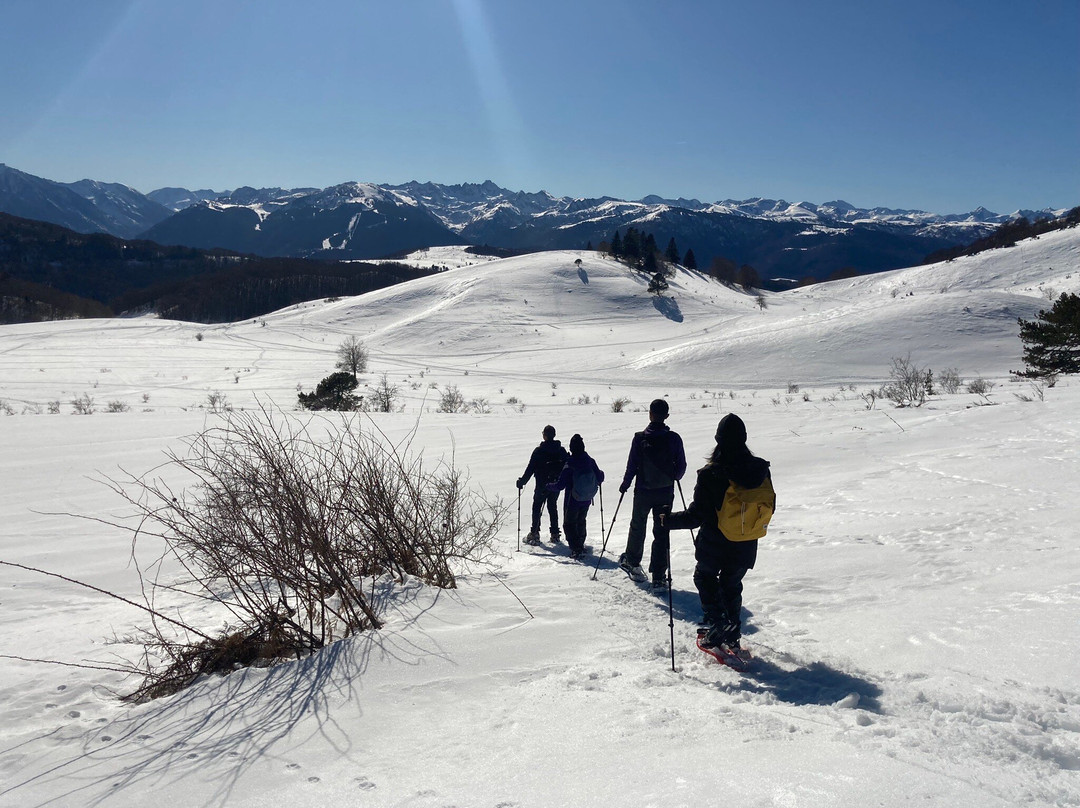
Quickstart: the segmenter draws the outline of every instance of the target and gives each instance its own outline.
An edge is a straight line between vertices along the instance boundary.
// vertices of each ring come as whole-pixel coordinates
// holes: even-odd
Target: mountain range
[[[144,195],[128,186],[89,180],[60,184],[0,164],[0,211],[59,224],[79,232],[102,232],[127,238],[138,237],[167,245],[226,249],[266,256],[353,260],[377,258],[424,247],[460,244],[481,244],[517,250],[580,249],[609,240],[616,231],[632,227],[653,234],[661,248],[674,238],[681,255],[691,248],[700,267],[719,257],[755,267],[762,277],[792,283],[810,278],[823,279],[838,272],[869,273],[918,264],[931,252],[975,241],[1010,219],[1059,215],[1057,211],[1018,211],[1003,216],[981,208],[961,215],[883,208],[861,209],[840,200],[821,204],[759,198],[710,202],[649,196],[635,202],[606,197],[584,199],[508,190],[490,182],[449,185],[416,181],[395,185],[349,182],[325,188],[240,188],[230,191],[161,188]]]

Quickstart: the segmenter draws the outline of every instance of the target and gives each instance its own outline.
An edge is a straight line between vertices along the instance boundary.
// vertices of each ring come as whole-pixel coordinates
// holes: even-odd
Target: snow
[[[0,805],[145,806],[148,797],[187,805],[540,806],[1017,806],[1080,806],[1080,569],[1075,493],[1080,487],[1080,383],[1069,377],[1041,392],[1007,378],[1021,363],[1016,321],[1048,306],[1047,291],[1080,291],[1080,233],[1074,230],[952,262],[765,295],[766,303],[680,270],[667,303],[646,294],[646,279],[591,253],[557,252],[479,263],[356,298],[312,302],[238,324],[204,326],[147,318],[0,327],[0,398],[16,415],[0,418],[0,559],[67,575],[132,598],[140,596],[129,535],[102,525],[125,510],[99,478],[162,469],[163,452],[222,417],[206,410],[208,393],[223,392],[235,408],[270,401],[285,409],[333,369],[335,348],[346,335],[360,335],[371,349],[370,384],[383,372],[402,389],[404,412],[369,416],[392,439],[417,429],[414,445],[468,467],[474,483],[511,501],[496,563],[464,573],[454,591],[407,585],[390,604],[385,629],[337,643],[313,658],[200,682],[182,694],[134,707],[114,698],[134,685],[111,672],[20,661],[16,657],[105,665],[134,648],[108,642],[140,623],[141,615],[117,600],[7,566],[0,574]],[[746,641],[757,659],[744,676],[714,664],[692,646],[698,609],[689,532],[673,533],[674,673],[667,603],[630,583],[611,561],[624,547],[629,508],[612,483],[590,515],[590,544],[615,523],[597,581],[560,546],[517,552],[516,479],[548,422],[565,442],[576,431],[614,482],[648,400],[665,395],[694,467],[710,448],[716,420],[733,410],[747,422],[751,448],[771,461],[780,507],[746,583]],[[860,394],[883,382],[892,356],[909,354],[916,363],[997,382],[990,395],[936,395],[920,408],[867,407]],[[492,406],[488,415],[435,413],[439,390],[451,384]],[[87,392],[98,404],[93,417],[71,416],[70,400]],[[609,412],[620,395],[632,399],[626,413]],[[104,413],[111,400],[129,405],[128,413]]]
[[[497,260],[494,256],[483,255],[467,252],[465,246],[449,245],[424,248],[410,253],[402,258],[392,259],[397,263],[401,263],[416,267],[425,268],[433,266],[444,267],[448,269],[454,269]]]

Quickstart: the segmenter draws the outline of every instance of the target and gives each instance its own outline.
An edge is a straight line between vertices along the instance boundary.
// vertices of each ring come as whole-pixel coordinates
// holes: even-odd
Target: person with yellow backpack
[[[699,470],[691,504],[684,511],[667,514],[663,522],[670,529],[701,529],[696,537],[694,582],[700,598],[704,618],[698,631],[699,645],[703,650],[719,649],[746,661],[740,645],[743,577],[756,563],[758,540],[764,535],[776,504],[769,462],[754,455],[746,445],[747,434],[744,422],[736,414],[728,414],[719,422],[715,436],[716,444],[706,465]]]

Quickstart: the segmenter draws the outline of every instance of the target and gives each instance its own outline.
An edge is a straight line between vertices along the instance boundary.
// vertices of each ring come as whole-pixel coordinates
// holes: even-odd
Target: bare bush
[[[213,391],[207,394],[206,405],[209,410],[214,413],[224,413],[232,410],[232,405],[227,401],[227,396],[219,391]]]
[[[439,404],[437,411],[441,413],[462,413],[468,411],[468,404],[460,390],[456,385],[448,385],[441,393]]]
[[[0,400],[0,414],[7,416],[11,416],[15,415],[15,411],[13,407],[7,402],[3,400]]]
[[[988,396],[992,389],[996,386],[994,382],[984,379],[980,376],[968,383],[967,388],[968,393],[979,395],[988,401]]]
[[[882,395],[899,407],[913,406],[918,407],[924,405],[926,398],[926,371],[918,367],[909,357],[903,358],[893,357],[890,373],[890,381],[885,384],[881,391]]]
[[[93,398],[86,392],[81,397],[77,397],[70,402],[73,409],[74,414],[89,415],[95,413],[95,406]]]
[[[166,552],[144,580],[148,603],[165,595],[182,601],[177,610],[213,603],[227,623],[217,637],[201,632],[183,618],[163,620],[152,608],[153,625],[138,635],[146,653],[136,670],[144,679],[129,699],[139,701],[179,691],[200,675],[312,653],[337,639],[380,626],[380,602],[364,592],[363,579],[381,580],[387,588],[412,576],[437,587],[454,588],[456,564],[484,561],[505,513],[504,504],[470,490],[468,476],[444,459],[430,465],[410,453],[410,441],[395,445],[379,433],[350,421],[302,421],[263,409],[255,413],[231,413],[227,423],[188,438],[186,454],[168,453],[171,468],[187,473],[193,482],[178,494],[160,480],[134,476],[106,482],[134,508],[136,543],[152,536],[165,542]],[[164,565],[178,563],[183,572],[175,582]]]
[[[119,400],[109,401],[105,412],[112,413],[125,413],[130,411],[130,406]]]
[[[387,373],[383,372],[380,377],[378,384],[373,388],[368,398],[371,410],[379,412],[393,412],[395,407],[399,392],[399,387],[389,382]]]
[[[954,394],[958,392],[963,382],[963,380],[957,368],[948,368],[940,372],[938,382],[943,392],[947,394]]]
[[[630,398],[620,396],[613,400],[611,406],[611,412],[616,413],[622,413],[631,402]]]
[[[471,400],[468,406],[469,410],[478,414],[490,414],[491,412],[490,402],[485,397],[478,397]]]

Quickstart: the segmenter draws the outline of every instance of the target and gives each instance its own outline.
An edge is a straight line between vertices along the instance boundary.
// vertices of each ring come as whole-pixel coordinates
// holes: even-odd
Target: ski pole
[[[518,488],[517,505],[517,551],[520,552],[520,543],[521,539],[520,535],[521,519],[521,487]]]
[[[595,582],[600,563],[605,552],[608,541],[613,530],[619,509],[626,492],[621,492],[611,524],[604,539],[601,551],[598,557],[592,578]]]
[[[667,550],[667,582],[669,605],[669,619],[670,641],[672,671],[676,673],[675,660],[674,637],[673,604],[673,594],[672,581],[671,558],[670,535],[669,531]]]
[[[603,504],[602,485],[602,481],[599,485],[599,499],[600,505],[601,527],[601,534],[603,531],[603,526],[605,521],[604,514]]]

